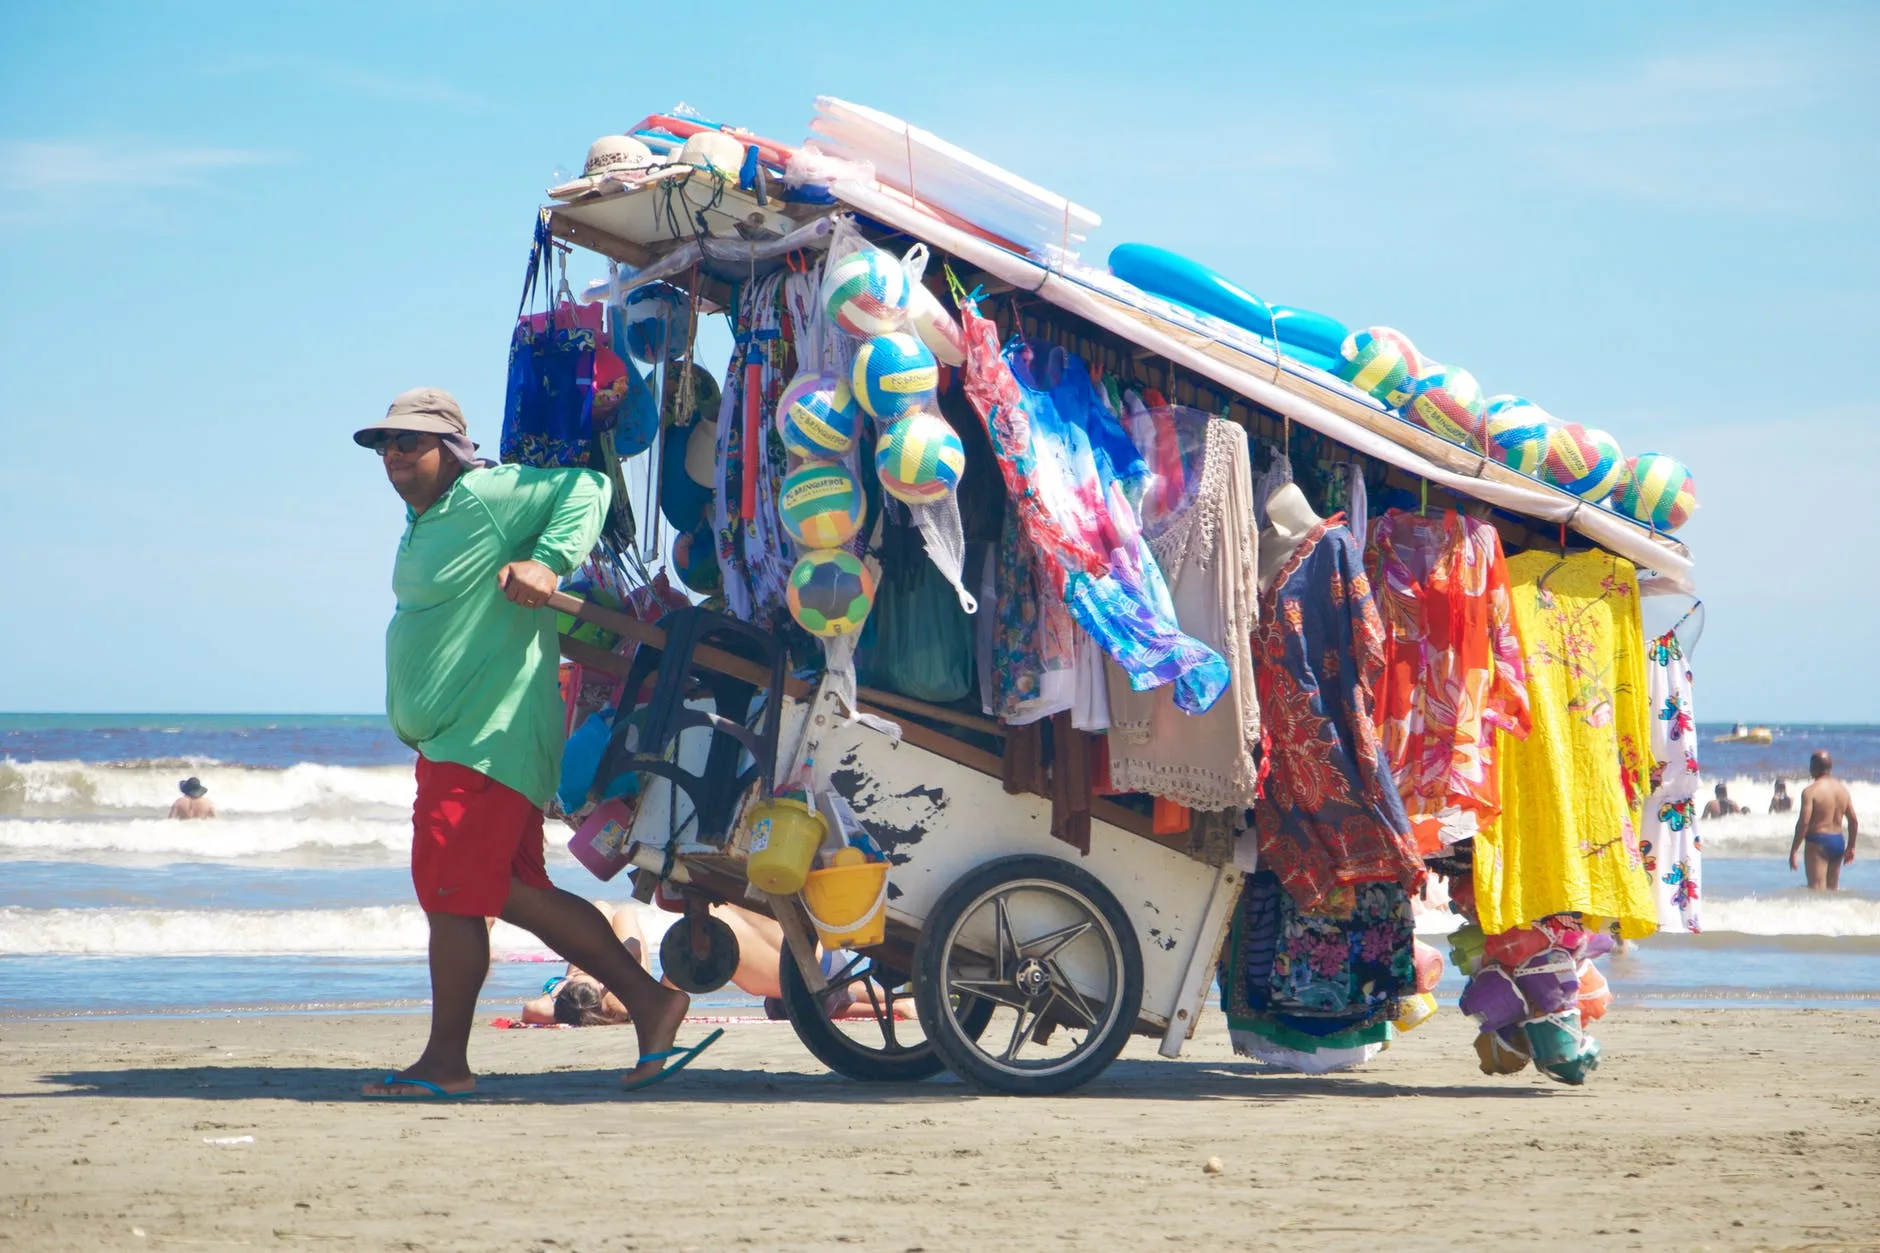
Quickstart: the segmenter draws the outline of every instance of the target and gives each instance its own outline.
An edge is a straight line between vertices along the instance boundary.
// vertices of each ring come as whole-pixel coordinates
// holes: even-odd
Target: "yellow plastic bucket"
[[[885,938],[888,863],[870,862],[857,865],[836,866],[809,872],[802,890],[803,904],[826,949],[864,947],[881,943]]]
[[[789,896],[803,889],[805,878],[826,835],[826,823],[822,816],[810,810],[802,799],[782,796],[752,805],[747,818],[748,830],[746,874],[749,881],[767,893]]]

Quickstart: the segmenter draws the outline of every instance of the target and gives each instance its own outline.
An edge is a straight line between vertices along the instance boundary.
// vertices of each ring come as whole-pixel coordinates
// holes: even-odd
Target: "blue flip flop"
[[[683,1069],[724,1034],[724,1028],[719,1028],[710,1033],[702,1042],[688,1048],[677,1048],[645,1055],[639,1059],[640,1063],[678,1058],[654,1074],[638,1081],[623,1084],[623,1090],[629,1092],[643,1090],[660,1082]]]
[[[397,1084],[422,1089],[416,1093],[399,1093],[361,1094],[362,1100],[421,1102],[460,1099],[474,1095],[475,1089],[464,1092],[451,1092],[434,1083],[415,1078],[401,1077],[394,1073],[386,1076],[380,1083],[385,1086]]]

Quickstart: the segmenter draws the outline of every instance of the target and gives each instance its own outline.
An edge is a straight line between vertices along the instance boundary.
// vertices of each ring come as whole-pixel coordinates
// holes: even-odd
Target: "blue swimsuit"
[[[1816,847],[1834,863],[1843,860],[1845,853],[1845,837],[1841,834],[1807,834],[1804,839],[1810,844]]]

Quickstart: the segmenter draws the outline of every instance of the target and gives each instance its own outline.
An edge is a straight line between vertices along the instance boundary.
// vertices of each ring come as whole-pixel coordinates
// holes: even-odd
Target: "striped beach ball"
[[[1563,423],[1554,428],[1548,439],[1546,456],[1538,476],[1543,480],[1585,499],[1596,501],[1602,499],[1611,492],[1623,470],[1623,455],[1616,441],[1607,433],[1575,423]]]
[[[830,375],[802,374],[792,381],[779,400],[776,423],[778,432],[788,452],[797,458],[831,460],[842,458],[853,447],[859,426],[860,416],[847,383]]]
[[[891,421],[929,402],[938,385],[938,368],[934,356],[916,336],[903,332],[875,336],[862,345],[855,357],[851,379],[853,395],[869,415],[885,421]]]
[[[876,445],[876,469],[883,488],[891,495],[907,504],[927,504],[942,500],[956,489],[966,461],[962,441],[943,418],[926,411],[916,411],[894,423]]]
[[[865,501],[861,486],[845,467],[827,462],[808,461],[784,477],[779,492],[779,514],[786,533],[802,549],[835,548],[847,543],[859,530],[865,513]]]
[[[1471,373],[1461,367],[1438,367],[1425,377],[1420,388],[1403,411],[1406,417],[1450,442],[1476,452],[1482,451],[1484,400],[1479,384]]]
[[[1372,327],[1352,333],[1343,342],[1336,374],[1393,409],[1401,408],[1413,397],[1425,372],[1423,360],[1407,337],[1390,328]]]
[[[896,258],[880,249],[865,247],[836,264],[827,274],[822,289],[824,304],[830,318],[845,332],[864,339],[900,329],[906,322],[911,289],[904,269]]]
[[[1625,464],[1625,471],[1612,497],[1612,506],[1621,514],[1665,532],[1675,531],[1685,523],[1698,505],[1693,477],[1687,467],[1668,455],[1648,452],[1629,459]]]
[[[1517,396],[1504,394],[1488,398],[1485,405],[1484,428],[1486,449],[1493,459],[1521,473],[1532,475],[1538,473],[1546,454],[1548,436],[1558,421],[1534,403]]]
[[[813,550],[802,557],[793,568],[786,584],[786,598],[791,614],[807,632],[826,638],[849,634],[860,628],[872,607],[875,588],[873,576],[859,559],[844,549]]]

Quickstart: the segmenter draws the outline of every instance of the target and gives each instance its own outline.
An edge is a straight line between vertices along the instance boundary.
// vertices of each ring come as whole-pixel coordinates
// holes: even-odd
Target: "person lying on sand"
[[[631,1022],[631,1014],[625,1004],[592,975],[570,963],[563,974],[548,981],[541,995],[525,1003],[521,1012],[521,1021],[533,1025],[562,1024],[572,1026],[618,1025]],[[646,945],[635,908],[628,904],[615,910],[610,919],[612,931],[635,961],[646,966]]]
[[[542,611],[561,579],[586,560],[597,539],[611,493],[609,481],[594,470],[495,466],[478,458],[457,400],[438,388],[419,388],[398,395],[381,421],[353,433],[354,442],[380,456],[383,473],[407,509],[391,575],[397,606],[386,635],[388,720],[400,738],[418,752],[411,877],[428,922],[432,1009],[429,1039],[418,1061],[361,1089],[366,1099],[427,1100],[467,1095],[477,1084],[466,1055],[478,996],[489,969],[488,915],[532,932],[571,964],[593,974],[630,1012],[639,1045],[638,1063],[622,1079],[633,1091],[680,1070],[719,1036],[684,1050],[673,1047],[691,1001],[654,980],[589,901],[555,887],[546,873],[543,808],[554,795],[564,734],[553,615]]]
[[[168,818],[187,820],[216,818],[218,814],[213,803],[206,799],[207,788],[194,776],[180,782],[179,789],[182,794],[172,805],[168,814]]]
[[[1850,794],[1846,786],[1832,776],[1832,757],[1826,750],[1818,750],[1811,756],[1810,771],[1813,781],[1802,790],[1800,811],[1789,858],[1790,870],[1797,870],[1797,856],[1806,846],[1806,885],[1812,890],[1838,890],[1841,867],[1854,861],[1859,824]]]
[[[779,966],[785,955],[781,928],[774,920],[733,905],[712,905],[711,913],[731,927],[739,943],[739,964],[731,983],[747,994],[764,999],[769,1016],[783,1018]],[[631,1022],[630,1010],[595,977],[570,964],[565,974],[550,980],[541,995],[524,1004],[519,1018],[525,1024],[585,1026],[615,1025]],[[611,917],[612,930],[635,959],[645,965],[646,944],[634,906],[622,906]],[[873,1012],[868,1003],[848,997],[831,1006],[831,1017],[871,1017]]]

